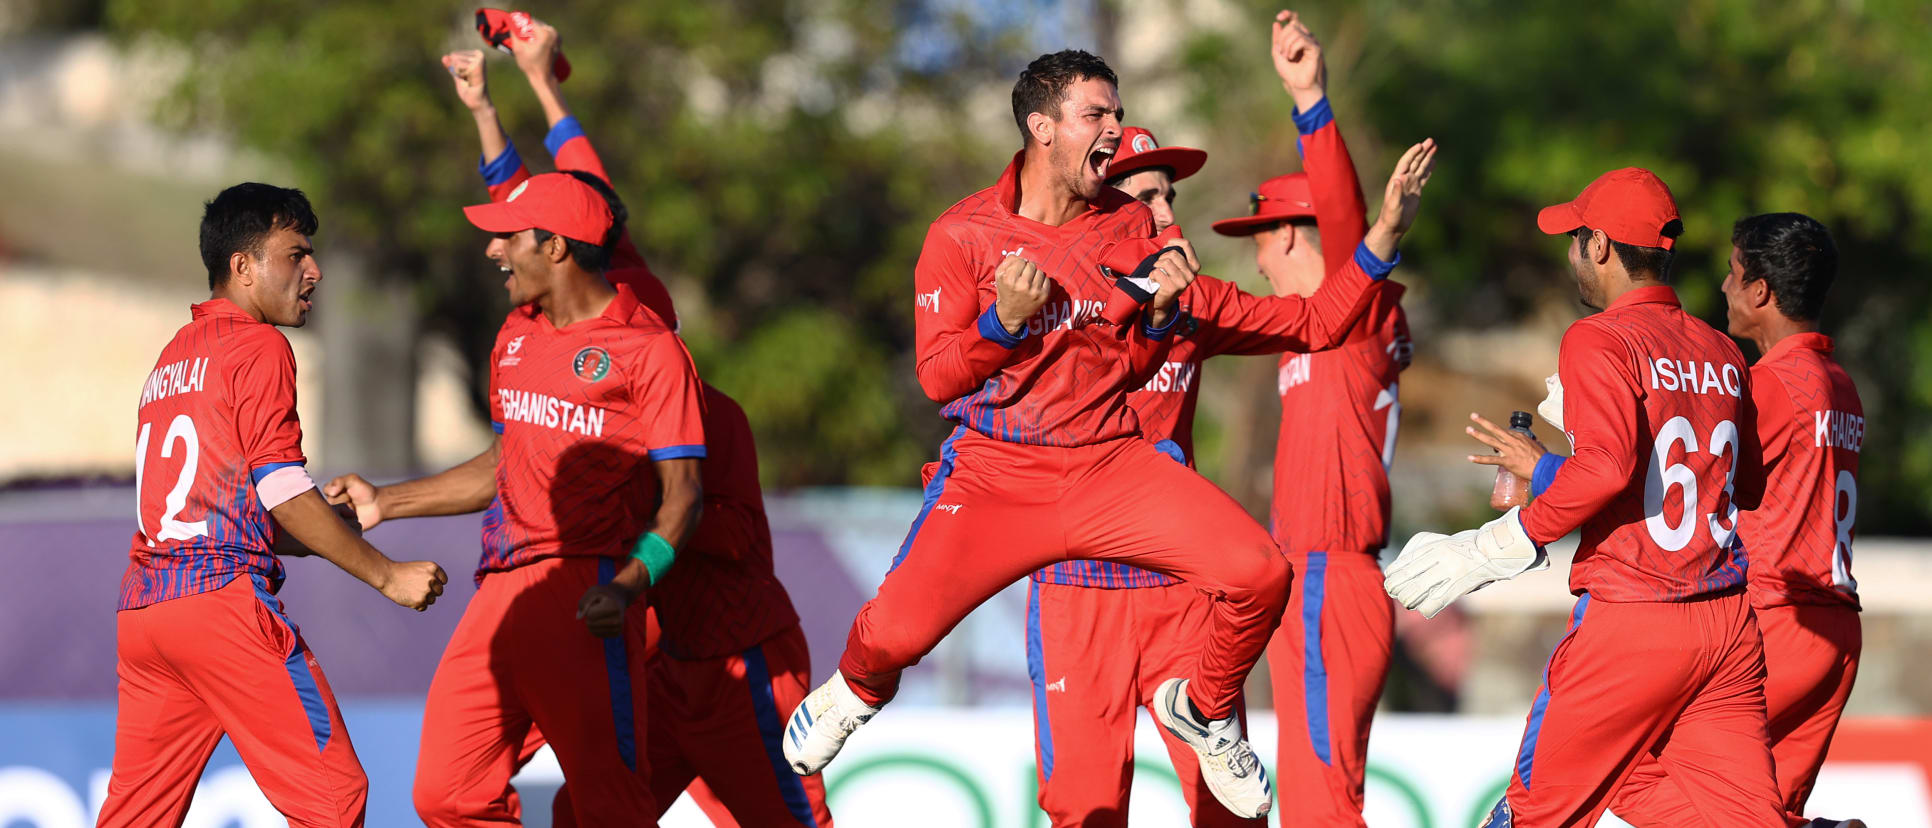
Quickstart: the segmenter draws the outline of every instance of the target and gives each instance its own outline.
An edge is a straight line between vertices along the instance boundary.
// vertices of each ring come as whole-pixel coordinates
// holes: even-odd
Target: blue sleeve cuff
[[[264,464],[251,470],[251,478],[253,483],[258,484],[269,475],[283,468],[292,467],[303,467],[304,463],[290,461]]]
[[[1310,135],[1334,120],[1328,100],[1325,97],[1306,112],[1297,109],[1293,114],[1293,120],[1300,135]]]
[[[653,449],[648,452],[648,457],[652,462],[688,458],[703,458],[707,456],[705,446],[700,444],[682,445]]]
[[[544,140],[545,147],[549,154],[554,158],[563,146],[571,139],[584,136],[584,132],[574,115],[569,115],[558,121],[549,131]]]
[[[507,144],[505,150],[494,160],[479,160],[479,173],[487,186],[497,186],[509,180],[524,165],[513,143]]]
[[[496,434],[501,435],[504,433],[504,425],[502,422],[492,420],[491,425],[492,429]]]
[[[1534,469],[1531,481],[1531,496],[1541,496],[1553,483],[1559,470],[1568,458],[1551,452],[1546,452],[1538,461]]]
[[[982,337],[996,343],[1009,350],[1018,346],[1025,338],[1026,328],[1018,334],[1008,332],[1001,323],[996,312],[996,306],[991,306],[979,316],[977,326]]]
[[[1183,314],[1179,308],[1175,308],[1164,325],[1158,328],[1151,327],[1147,324],[1145,315],[1141,319],[1141,330],[1150,340],[1162,341],[1169,332],[1175,328],[1176,324]]]
[[[1354,256],[1355,263],[1373,280],[1383,280],[1402,260],[1398,250],[1391,260],[1384,261],[1371,252],[1366,243],[1362,241],[1358,246]]]

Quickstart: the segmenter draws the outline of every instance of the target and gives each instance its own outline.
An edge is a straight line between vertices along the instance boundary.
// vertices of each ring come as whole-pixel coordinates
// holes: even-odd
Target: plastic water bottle
[[[1500,511],[1506,511],[1510,508],[1527,504],[1530,498],[1530,481],[1513,474],[1505,468],[1498,467],[1490,502],[1492,507]],[[1531,430],[1532,415],[1524,411],[1512,411],[1509,422],[1509,430],[1518,432],[1534,440],[1535,436]]]

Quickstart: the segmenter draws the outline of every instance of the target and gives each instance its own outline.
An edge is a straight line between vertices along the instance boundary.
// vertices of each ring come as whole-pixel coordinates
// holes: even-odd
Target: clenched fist
[[[1198,275],[1198,265],[1190,261],[1189,250],[1173,244],[1163,249],[1150,276],[1158,288],[1150,304],[1150,324],[1157,328],[1165,326],[1177,297],[1188,288]]]
[[[493,106],[487,90],[484,52],[480,50],[459,50],[444,55],[441,61],[452,77],[452,81],[459,99],[473,112]]]
[[[605,583],[591,586],[580,600],[577,616],[584,621],[592,635],[601,638],[612,638],[622,634],[625,613],[634,596],[615,583]]]
[[[560,43],[559,32],[552,26],[532,17],[529,38],[512,37],[508,43],[518,66],[526,75],[535,76],[553,73],[553,62]]]
[[[351,473],[339,476],[328,481],[322,488],[321,493],[330,504],[347,504],[351,507],[353,516],[363,532],[372,529],[383,520],[376,487],[360,475]]]
[[[1010,334],[1019,335],[1023,333],[1027,320],[1043,307],[1054,283],[1037,265],[1017,255],[1008,255],[996,269],[995,282],[997,292],[996,313],[1004,329]]]
[[[1284,10],[1276,15],[1272,28],[1271,54],[1274,66],[1285,88],[1294,99],[1298,108],[1304,111],[1318,103],[1325,95],[1325,63],[1321,46],[1296,12]]]
[[[382,593],[397,604],[420,612],[428,608],[442,593],[447,577],[442,568],[433,561],[409,561],[405,562],[392,562],[381,589]]]

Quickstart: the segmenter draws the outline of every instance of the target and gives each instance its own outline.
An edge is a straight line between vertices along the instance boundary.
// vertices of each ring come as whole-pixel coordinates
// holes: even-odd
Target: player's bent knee
[[[1292,569],[1271,543],[1265,551],[1258,550],[1249,554],[1237,556],[1230,555],[1225,570],[1228,583],[1223,597],[1236,602],[1253,602],[1270,607],[1285,606],[1292,577]]]
[[[412,791],[413,804],[420,819],[428,826],[459,825],[465,815],[459,800],[459,792],[452,780],[431,778],[419,773]]]

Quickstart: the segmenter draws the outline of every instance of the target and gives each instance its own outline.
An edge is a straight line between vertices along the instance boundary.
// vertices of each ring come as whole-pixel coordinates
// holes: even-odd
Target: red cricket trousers
[[[413,798],[419,815],[428,826],[519,825],[520,805],[510,780],[523,757],[522,749],[533,725],[548,739],[562,768],[576,825],[655,825],[643,731],[646,720],[647,614],[641,605],[628,613],[625,635],[607,640],[594,637],[576,615],[578,602],[590,585],[611,580],[619,562],[612,558],[567,557],[545,559],[485,577],[446,647],[428,692]]]
[[[1741,591],[1685,602],[1617,603],[1581,597],[1573,610],[1569,632],[1553,652],[1531,712],[1508,791],[1484,825],[1526,828],[1594,825],[1608,807],[1623,817],[1650,812],[1658,802],[1680,801],[1692,804],[1672,825],[1723,828],[1771,828],[1784,825],[1773,773],[1765,714],[1763,645],[1747,597]],[[1649,762],[1658,769],[1647,784],[1633,772]]]
[[[1267,653],[1278,728],[1277,765],[1274,773],[1280,826],[1363,826],[1364,778],[1371,722],[1384,686],[1391,654],[1395,613],[1375,553],[1357,550],[1332,554],[1319,550],[1291,556],[1297,585]]]
[[[1803,812],[1855,679],[1863,636],[1858,610],[1843,606],[1787,605],[1755,610],[1763,639],[1766,670],[1765,693],[1772,755],[1785,826],[1797,828],[1811,824]],[[1646,761],[1638,768],[1610,808],[1620,817],[1640,828],[1698,824],[1711,821],[1668,780],[1666,770],[1657,761]]]
[[[780,742],[783,724],[779,711],[793,710],[809,692],[809,652],[802,630],[796,625],[738,654],[714,659],[677,660],[658,652],[649,664],[650,723],[647,750],[651,772],[651,788],[659,817],[687,791],[718,828],[797,825],[812,828],[832,828],[822,776],[798,777],[784,762]],[[558,790],[552,825],[562,828],[578,825],[567,807],[568,782]],[[533,728],[523,746],[519,767],[546,742],[540,731]]]
[[[268,801],[294,826],[361,826],[364,819],[367,782],[325,675],[279,603],[260,576],[238,576],[221,588],[117,613],[118,703],[112,773],[98,826],[179,826],[183,822],[202,772],[223,734],[228,736]]]
[[[839,668],[850,686],[867,704],[882,705],[895,695],[901,671],[919,661],[971,610],[1005,587],[1044,566],[1068,559],[1111,559],[1171,575],[1213,597],[1207,631],[1199,638],[1193,666],[1178,675],[1189,679],[1188,696],[1204,716],[1220,719],[1235,713],[1243,682],[1261,655],[1287,601],[1289,569],[1271,538],[1237,503],[1195,471],[1177,463],[1144,440],[1129,437],[1075,448],[1008,444],[960,427],[943,443],[939,468],[926,488],[924,504],[879,591],[856,615]]]
[[[1039,804],[1056,826],[1126,826],[1134,762],[1136,709],[1151,704],[1160,682],[1191,669],[1209,626],[1211,607],[1207,597],[1187,584],[1126,589],[1109,589],[1030,582],[1027,624],[1027,661],[1033,689]],[[1235,818],[1206,788],[1194,751],[1163,728],[1159,729],[1196,826],[1266,826],[1266,821]]]

